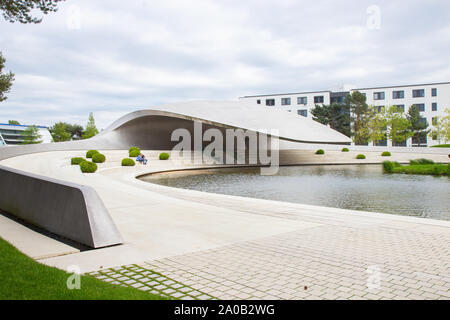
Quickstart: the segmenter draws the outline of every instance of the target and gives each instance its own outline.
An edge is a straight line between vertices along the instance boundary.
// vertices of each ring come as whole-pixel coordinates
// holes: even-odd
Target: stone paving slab
[[[138,266],[123,268],[121,272],[140,268],[160,275],[157,290],[175,298],[186,297],[200,299],[214,298],[223,299],[354,299],[358,300],[399,299],[450,299],[450,260],[449,250],[450,236],[449,232],[435,233],[423,233],[419,231],[408,231],[382,226],[369,229],[334,226],[324,226],[313,230],[304,230],[282,234],[265,238],[148,262]],[[167,287],[174,291],[165,291]]]
[[[157,272],[148,269],[148,265],[145,264],[141,266],[134,264],[130,265],[86,273],[103,281],[119,285],[132,287],[147,292],[175,299],[188,300],[211,300],[216,298],[211,295],[187,285],[174,280]]]

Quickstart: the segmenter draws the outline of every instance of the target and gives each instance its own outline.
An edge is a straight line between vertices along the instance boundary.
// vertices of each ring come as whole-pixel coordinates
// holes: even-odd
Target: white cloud
[[[8,100],[0,104],[0,122],[13,118],[26,123],[51,124],[59,119],[85,124],[89,112],[93,111],[99,126],[104,128],[118,116],[133,110],[176,101],[199,99],[233,99],[248,94],[327,89],[341,83],[353,83],[358,86],[383,85],[429,81],[450,81],[448,62],[450,23],[449,15],[450,4],[446,1],[409,1],[407,11],[403,2],[377,1],[381,14],[380,30],[370,30],[366,28],[367,8],[372,2],[317,0],[313,1],[277,0],[197,0],[111,1],[68,0],[60,4],[59,12],[46,15],[40,25],[10,24],[0,20],[0,48],[7,60],[7,67],[16,73],[16,79]],[[80,29],[68,28],[68,21],[73,18],[70,6],[78,6],[80,10]]]

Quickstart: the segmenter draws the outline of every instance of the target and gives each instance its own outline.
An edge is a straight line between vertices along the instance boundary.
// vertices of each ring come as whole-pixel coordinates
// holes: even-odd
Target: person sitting
[[[136,161],[141,163],[142,164],[147,164],[147,159],[144,157],[146,156],[141,153],[136,159]]]

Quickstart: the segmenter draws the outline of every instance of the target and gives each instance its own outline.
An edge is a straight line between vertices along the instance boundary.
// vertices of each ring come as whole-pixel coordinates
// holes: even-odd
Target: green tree
[[[399,110],[397,106],[390,106],[386,113],[386,121],[388,129],[388,136],[392,141],[394,145],[402,143],[412,136],[411,124],[403,112]]]
[[[427,130],[427,129],[429,125],[425,118],[422,118],[418,107],[414,105],[411,105],[406,116],[408,120],[411,124],[411,133],[413,138],[417,141],[419,147],[420,145],[422,137],[423,138],[427,136],[430,131],[431,130]]]
[[[443,122],[443,118],[438,117],[434,117],[433,120],[432,125],[433,127],[430,132],[429,135],[433,140],[438,140],[438,143],[441,144],[441,140],[445,138],[445,133],[443,129],[444,129]]]
[[[3,69],[6,61],[1,52],[0,53],[0,102],[6,100],[7,98],[6,93],[8,93],[9,92],[11,87],[14,80],[14,73],[11,72],[7,73],[3,73]]]
[[[83,139],[87,139],[92,137],[99,133],[98,129],[96,127],[94,117],[92,111],[89,115],[88,123],[87,123],[85,131],[83,135],[82,136]]]
[[[25,130],[21,133],[21,137],[22,141],[21,144],[37,144],[42,142],[42,140],[40,140],[42,136],[39,133],[39,131],[37,127],[33,125],[34,126],[28,126],[26,130]]]
[[[375,144],[380,141],[386,139],[387,135],[387,121],[384,108],[378,109],[378,107],[370,106],[367,112],[368,118],[368,122],[366,127],[361,128],[362,134],[364,137],[368,137],[368,142],[374,142]]]
[[[345,104],[335,103],[330,104],[332,105],[316,105],[311,111],[314,120],[326,125],[328,125],[333,129],[346,135],[349,137],[351,136],[351,126],[350,124],[351,120],[350,115],[350,111]]]
[[[48,14],[50,12],[57,12],[57,3],[65,0],[0,0],[0,11],[2,11],[3,18],[7,21],[13,23],[17,21],[24,24],[29,23],[40,23],[42,20],[42,18],[37,18],[32,16],[32,12],[39,11],[44,14]]]
[[[66,123],[63,122],[59,122],[50,127],[49,130],[52,136],[54,142],[69,141],[71,138],[71,134],[68,132]]]
[[[445,110],[445,114],[447,114],[441,119],[442,123],[441,124],[443,132],[445,144],[446,143],[449,141],[450,141],[450,108],[446,108]]]
[[[15,125],[20,125],[20,123],[16,120],[8,120],[8,124]]]
[[[81,139],[84,131],[82,126],[77,124],[66,124],[66,130],[70,133],[72,141],[73,140],[77,140]]]
[[[347,107],[352,113],[351,119],[353,124],[352,133],[353,140],[356,145],[363,145],[369,143],[369,137],[367,134],[367,130],[363,129],[368,126],[369,119],[369,107],[366,102],[366,96],[358,91],[354,91],[346,96],[345,103]]]
[[[444,140],[444,143],[447,143],[450,139],[450,108],[446,108],[445,111],[445,116],[441,117],[436,117],[432,124],[433,125],[433,129],[431,130],[430,135],[434,140],[438,140],[439,144],[441,143],[441,140]]]

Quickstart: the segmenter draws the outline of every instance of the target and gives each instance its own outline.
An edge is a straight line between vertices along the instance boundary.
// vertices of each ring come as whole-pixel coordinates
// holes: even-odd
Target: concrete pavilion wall
[[[120,234],[103,203],[94,190],[90,187],[58,180],[6,167],[0,165],[0,208],[5,211],[31,224],[39,227],[58,235],[93,248],[99,248],[119,244],[123,242]]]
[[[11,169],[6,167],[0,167],[0,209],[56,234],[95,248],[117,244],[122,242],[121,236],[95,190],[79,185]],[[216,116],[216,121],[201,118],[167,110],[142,110],[133,112],[119,119],[98,135],[88,140],[5,147],[0,148],[0,160],[28,154],[55,151],[96,149],[101,150],[123,150],[135,146],[148,150],[171,150],[179,141],[170,141],[173,130],[180,128],[186,128],[194,139],[194,121],[201,122],[204,131],[214,127],[223,133],[225,147],[226,143],[225,129],[230,128],[238,128],[228,123],[238,124],[242,114],[237,115],[223,107],[220,116],[210,110],[210,117]],[[257,123],[250,123],[242,122],[242,130],[248,129],[247,124],[252,128],[271,127],[264,121],[273,120],[268,116]],[[336,143],[342,140],[339,134],[334,133],[331,129],[318,125],[320,130],[328,131],[330,143]],[[279,137],[292,141],[298,139],[296,135]],[[280,124],[286,115],[278,113],[270,116],[278,116]],[[249,155],[246,151],[246,163]],[[203,147],[210,143],[204,142]]]

